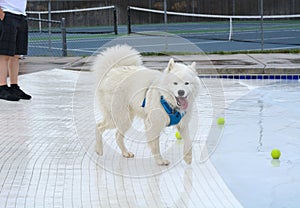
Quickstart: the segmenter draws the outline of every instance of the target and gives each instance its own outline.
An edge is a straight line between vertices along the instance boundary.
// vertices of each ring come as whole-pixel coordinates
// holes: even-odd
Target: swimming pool
[[[248,87],[249,91],[248,93],[234,101],[227,107],[225,112],[226,122],[220,142],[211,158],[212,162],[228,187],[239,201],[245,208],[260,207],[285,207],[294,208],[299,207],[300,201],[299,197],[300,191],[300,112],[300,82],[297,80],[239,80],[240,84]],[[270,155],[272,149],[279,148],[282,154],[279,160],[272,159]]]

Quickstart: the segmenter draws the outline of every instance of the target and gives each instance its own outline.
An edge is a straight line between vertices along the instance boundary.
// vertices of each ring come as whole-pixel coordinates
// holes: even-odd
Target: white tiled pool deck
[[[158,167],[151,159],[143,160],[142,156],[149,154],[147,146],[143,143],[128,142],[129,147],[136,153],[136,158],[126,159],[121,156],[115,144],[113,131],[105,134],[104,157],[98,157],[94,151],[94,132],[95,119],[90,119],[94,114],[93,92],[89,82],[90,72],[80,72],[58,69],[54,69],[20,76],[20,85],[34,97],[30,101],[10,102],[0,100],[0,207],[7,208],[20,207],[33,208],[66,207],[64,208],[115,207],[171,207],[236,208],[243,207],[227,185],[209,157],[204,160],[200,160],[203,149],[201,145],[204,140],[194,141],[193,152],[193,161],[192,165],[186,165],[181,159],[182,145],[180,141],[176,141],[173,129],[166,131],[163,136],[162,147],[167,150],[163,153],[171,161],[171,165],[167,167]],[[224,107],[228,106],[238,98],[248,93],[250,89],[235,80],[224,80],[223,84],[225,92],[226,103]],[[137,120],[136,129],[142,129]],[[141,135],[135,132],[135,137]],[[208,120],[209,115],[205,115]]]
[[[153,161],[146,164],[140,163],[138,159],[126,159],[121,157],[117,150],[99,159],[97,155],[93,152],[94,138],[89,138],[85,141],[80,136],[80,129],[73,112],[90,104],[85,102],[88,83],[82,85],[81,102],[76,106],[75,98],[76,94],[75,89],[80,72],[57,69],[49,70],[20,76],[20,85],[34,96],[31,101],[14,102],[0,101],[0,129],[0,207],[24,207],[28,208],[55,207],[152,207],[241,207],[239,202],[230,191],[209,160],[202,162],[193,161],[192,165],[187,165],[182,161],[174,162],[177,158],[171,152],[168,156],[175,164],[168,167],[157,167]],[[182,145],[172,137],[170,143],[176,144],[172,151],[180,151]],[[88,130],[95,128],[86,125],[86,135],[94,135]],[[194,151],[196,157],[200,148],[195,146]],[[88,120],[84,114],[81,114],[82,121]],[[144,169],[142,175],[137,169]],[[110,166],[104,166],[111,162]],[[111,138],[112,143],[116,142]]]

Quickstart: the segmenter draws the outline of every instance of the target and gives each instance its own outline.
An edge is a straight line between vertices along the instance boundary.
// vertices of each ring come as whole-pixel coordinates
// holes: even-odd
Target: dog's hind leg
[[[128,115],[127,116],[125,112],[119,114],[120,118],[123,118],[122,121],[117,122],[117,123],[116,142],[119,147],[121,151],[123,156],[127,158],[133,158],[134,156],[134,154],[132,152],[128,151],[126,147],[124,142],[125,134],[128,131],[132,124],[132,117],[133,117],[129,111]],[[124,115],[120,115],[120,114],[124,114]]]
[[[121,151],[123,156],[127,158],[133,158],[134,156],[134,154],[132,152],[128,151],[124,143],[124,134],[120,132],[123,132],[121,131],[117,131],[116,136],[116,141]]]
[[[105,119],[105,117],[102,121],[102,122],[96,124],[96,144],[95,149],[98,155],[102,156],[103,154],[103,143],[102,134],[103,134],[105,130],[114,128],[114,126],[110,119]]]

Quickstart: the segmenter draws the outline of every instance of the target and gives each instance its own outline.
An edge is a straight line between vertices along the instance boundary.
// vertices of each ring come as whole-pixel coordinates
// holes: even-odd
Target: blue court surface
[[[127,31],[127,25],[122,25],[118,26],[118,31],[119,35],[109,34],[103,34],[104,31],[108,31],[112,27],[74,28],[67,28],[67,47],[69,56],[85,56],[93,54],[96,50],[115,38],[124,37],[130,39],[134,37],[138,39],[141,38],[145,41],[150,42],[154,37],[161,39],[161,33],[168,33],[171,35],[177,35],[188,40],[200,48],[205,52],[238,51],[264,50],[293,49],[300,49],[300,28],[298,19],[293,21],[278,21],[270,22],[266,21],[262,40],[259,21],[242,21],[234,22],[232,33],[229,40],[230,31],[228,21],[220,22],[188,23],[170,23],[166,25],[162,24],[136,25],[131,26],[132,33],[128,36]],[[55,33],[49,35],[48,33],[38,33],[34,32],[29,34],[29,55],[33,56],[40,55],[48,55],[61,56],[62,52],[62,41],[61,34]]]

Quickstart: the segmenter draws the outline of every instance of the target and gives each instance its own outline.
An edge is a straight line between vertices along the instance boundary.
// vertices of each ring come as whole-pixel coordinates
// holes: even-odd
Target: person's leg
[[[7,81],[8,69],[8,64],[9,56],[1,55],[0,56],[0,86],[7,85]]]
[[[20,57],[19,55],[15,55],[15,56],[9,58],[8,64],[9,72],[10,84],[18,84],[19,65],[19,57]]]
[[[27,100],[31,99],[31,96],[27,94],[23,91],[20,88],[18,84],[19,63],[20,54],[25,55],[27,54],[28,44],[28,25],[26,17],[22,17],[21,19],[18,19],[17,26],[16,25],[17,31],[16,40],[16,44],[14,56],[10,58],[8,66],[9,66],[10,86],[11,91],[17,96],[21,99],[27,99]]]
[[[9,59],[14,55],[15,45],[16,30],[15,26],[15,22],[13,16],[11,15],[6,14],[4,19],[0,21],[0,75],[0,99],[2,99],[10,101],[18,101],[20,98],[16,95],[13,92],[8,86],[7,83],[7,77],[9,73]]]
[[[23,91],[20,88],[18,84],[19,63],[19,55],[15,55],[15,56],[9,58],[8,67],[9,65],[9,67],[10,87],[12,92],[18,97],[21,99],[25,99],[27,100],[31,99],[31,96],[27,94]]]

